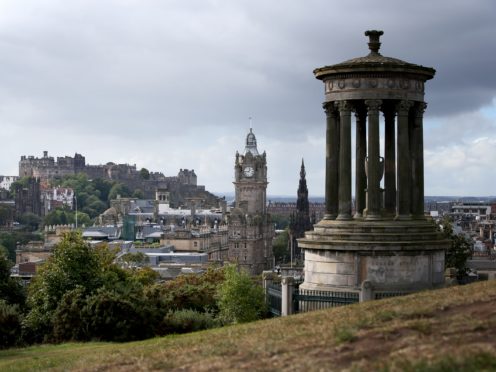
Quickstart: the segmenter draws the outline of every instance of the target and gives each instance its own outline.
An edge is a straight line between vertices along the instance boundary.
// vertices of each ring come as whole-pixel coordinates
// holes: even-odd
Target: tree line
[[[176,333],[181,333],[222,326],[228,324],[255,320],[266,316],[264,292],[260,285],[254,282],[246,273],[238,271],[237,266],[228,266],[221,268],[211,268],[201,275],[185,275],[164,283],[157,282],[157,274],[147,266],[127,268],[119,263],[116,252],[105,245],[92,247],[77,232],[66,233],[62,240],[54,249],[52,255],[41,268],[26,290],[14,279],[9,277],[11,265],[4,254],[0,254],[0,347],[22,346],[34,343],[95,340],[108,341],[130,341]]]

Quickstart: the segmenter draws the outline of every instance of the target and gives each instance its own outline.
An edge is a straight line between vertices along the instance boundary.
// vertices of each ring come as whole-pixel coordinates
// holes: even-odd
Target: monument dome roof
[[[315,69],[314,73],[317,79],[324,79],[331,75],[336,75],[346,73],[378,73],[390,72],[410,74],[420,75],[425,80],[431,79],[435,73],[435,69],[411,63],[395,58],[383,56],[379,52],[381,44],[379,40],[381,35],[383,35],[383,31],[371,30],[365,32],[365,36],[369,36],[369,41],[368,45],[371,52],[367,55],[362,57],[353,58],[340,63]]]

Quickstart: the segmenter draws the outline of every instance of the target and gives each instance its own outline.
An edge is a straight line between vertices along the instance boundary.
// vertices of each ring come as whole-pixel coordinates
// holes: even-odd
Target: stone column
[[[412,143],[411,153],[412,163],[412,214],[414,219],[424,219],[424,174],[423,151],[423,114],[427,105],[423,101],[415,105],[413,128],[411,144]]]
[[[412,101],[401,100],[397,105],[396,108],[398,116],[397,125],[397,192],[396,215],[396,219],[411,219],[411,167],[410,154],[409,131],[409,111],[412,106]]]
[[[395,112],[392,108],[384,111],[385,123],[385,172],[384,176],[385,200],[385,206],[386,214],[390,215],[394,215],[396,211],[396,162],[395,129]]]
[[[380,156],[379,125],[379,109],[382,102],[381,100],[366,100],[365,103],[367,105],[368,113],[368,155],[366,164],[367,170],[367,192],[366,203],[367,205],[366,220],[377,220],[381,218],[381,197],[380,182],[382,174],[382,166]]]
[[[339,120],[334,102],[329,102],[324,104],[324,109],[326,113],[326,173],[325,192],[326,210],[324,219],[335,219],[338,214],[338,209],[339,171]]]
[[[372,283],[368,280],[366,280],[361,283],[361,288],[359,296],[359,302],[363,302],[372,300],[374,299],[373,294],[373,288]]]
[[[337,219],[340,220],[347,220],[351,219],[352,202],[351,183],[351,104],[347,101],[338,101],[338,107],[340,115],[340,130],[339,163],[339,213]]]
[[[282,277],[281,284],[281,316],[285,316],[293,314],[293,298],[294,282],[294,278],[285,276],[286,277]]]
[[[356,122],[356,155],[355,170],[356,174],[355,181],[355,199],[356,211],[354,217],[358,219],[362,217],[363,212],[366,206],[366,195],[365,191],[367,186],[367,178],[365,172],[365,160],[367,151],[366,122],[366,111],[360,108],[355,112]]]

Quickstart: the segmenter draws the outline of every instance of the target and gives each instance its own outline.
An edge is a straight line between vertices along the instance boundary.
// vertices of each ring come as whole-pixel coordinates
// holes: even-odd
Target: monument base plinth
[[[311,290],[361,292],[362,283],[367,282],[375,293],[380,293],[379,297],[414,292],[444,286],[444,253],[451,243],[443,237],[432,220],[378,221],[359,220],[353,221],[322,220],[315,227],[314,231],[307,232],[304,238],[298,240],[298,245],[305,251],[304,282],[299,288]]]

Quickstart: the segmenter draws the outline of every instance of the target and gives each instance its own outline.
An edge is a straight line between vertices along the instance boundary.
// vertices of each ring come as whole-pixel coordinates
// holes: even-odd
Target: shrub
[[[90,338],[87,329],[85,322],[83,318],[82,311],[86,305],[86,297],[84,288],[78,287],[73,290],[65,293],[60,303],[55,312],[53,320],[53,330],[54,340],[59,342],[71,340],[78,341],[88,340]]]
[[[24,289],[18,280],[10,277],[10,272],[12,264],[2,250],[0,253],[0,300],[4,300],[10,304],[19,304],[20,306],[24,306],[25,300],[25,293]]]
[[[162,324],[162,329],[164,334],[173,333],[184,333],[191,332],[213,328],[219,326],[218,322],[210,312],[199,312],[194,310],[186,309],[187,310],[170,311],[164,318]]]
[[[248,274],[243,271],[238,271],[235,265],[226,266],[225,273],[225,279],[219,288],[218,297],[218,306],[220,310],[221,317],[225,323],[242,323],[256,320],[261,318],[266,313],[265,295],[262,287],[254,283]]]
[[[9,305],[5,300],[0,300],[0,348],[6,348],[18,345],[20,342],[21,328],[22,320],[22,316],[18,305]]]
[[[126,295],[102,288],[96,294],[89,296],[86,300],[86,304],[82,311],[83,322],[89,339],[108,341],[117,341],[121,342],[126,341],[138,340],[154,336],[152,317],[153,310],[144,299],[140,292],[132,292]]]
[[[179,310],[190,309],[202,312],[207,310],[215,313],[218,312],[217,299],[217,294],[218,288],[224,279],[224,271],[220,269],[209,268],[206,272],[200,275],[182,275],[171,281],[162,284],[158,284],[146,289],[146,295],[151,301],[160,302],[159,306],[163,308],[167,311],[170,310],[174,311]]]

